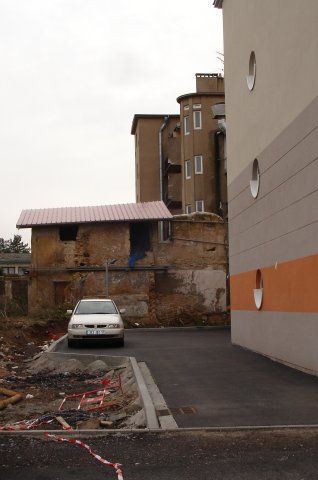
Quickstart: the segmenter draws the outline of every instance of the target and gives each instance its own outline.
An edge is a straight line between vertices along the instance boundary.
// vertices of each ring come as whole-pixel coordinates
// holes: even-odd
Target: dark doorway
[[[150,233],[150,224],[146,222],[136,222],[130,224],[130,254],[143,253],[147,251],[151,250]]]
[[[65,290],[69,283],[70,282],[62,281],[56,281],[58,282],[54,282],[54,299],[55,305],[63,305],[66,301],[66,297]]]

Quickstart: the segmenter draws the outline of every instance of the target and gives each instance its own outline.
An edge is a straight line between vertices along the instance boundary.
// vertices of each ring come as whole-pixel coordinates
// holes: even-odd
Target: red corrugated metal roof
[[[86,207],[70,207],[24,210],[21,213],[17,223],[17,228],[28,228],[36,226],[58,224],[86,223],[105,222],[140,221],[145,220],[166,220],[172,218],[172,215],[165,205],[162,201],[112,205],[106,205]]]

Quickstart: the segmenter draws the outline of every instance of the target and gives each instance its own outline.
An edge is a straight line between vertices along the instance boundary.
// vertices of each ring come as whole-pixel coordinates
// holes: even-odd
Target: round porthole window
[[[254,159],[252,167],[252,174],[250,182],[250,188],[253,198],[255,198],[258,196],[260,183],[260,173],[259,164],[257,159]]]
[[[256,284],[254,290],[254,301],[257,309],[260,310],[262,306],[263,296],[263,282],[261,270],[258,269],[256,273]]]
[[[254,87],[256,78],[256,60],[255,53],[253,50],[250,55],[249,64],[248,74],[246,78],[247,82],[247,85],[250,91],[252,91]]]

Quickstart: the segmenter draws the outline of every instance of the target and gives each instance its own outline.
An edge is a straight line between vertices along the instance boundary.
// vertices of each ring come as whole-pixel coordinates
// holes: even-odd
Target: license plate
[[[95,330],[86,330],[86,335],[100,335],[104,333],[103,330],[97,330],[93,329]]]

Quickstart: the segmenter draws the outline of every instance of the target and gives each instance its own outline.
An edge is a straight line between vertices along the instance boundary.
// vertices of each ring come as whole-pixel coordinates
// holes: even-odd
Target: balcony
[[[225,103],[216,103],[211,108],[212,110],[212,114],[215,119],[224,119],[225,117]]]

